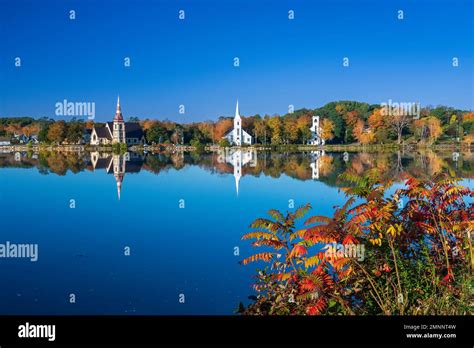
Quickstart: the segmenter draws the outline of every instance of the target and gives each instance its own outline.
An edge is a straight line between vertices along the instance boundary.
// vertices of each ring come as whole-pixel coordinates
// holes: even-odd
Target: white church
[[[320,117],[318,116],[313,116],[312,119],[313,124],[310,128],[311,133],[312,135],[310,139],[307,142],[308,145],[324,145],[325,141],[321,136]]]
[[[231,145],[240,146],[243,144],[252,145],[252,136],[242,129],[242,120],[239,111],[239,105],[237,100],[235,115],[234,118],[234,126],[232,130],[225,134],[223,138],[228,140]]]

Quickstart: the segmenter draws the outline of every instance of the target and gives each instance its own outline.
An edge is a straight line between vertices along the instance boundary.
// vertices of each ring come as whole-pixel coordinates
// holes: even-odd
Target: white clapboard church
[[[307,144],[310,145],[324,145],[325,143],[324,139],[321,136],[320,117],[318,116],[314,116],[313,115],[312,120],[313,123],[310,129],[312,135],[310,139],[308,140]]]
[[[252,136],[242,129],[242,120],[239,111],[239,105],[237,100],[233,129],[226,134],[225,134],[223,138],[227,139],[231,145],[240,146],[243,144],[247,144],[248,145],[252,144]]]

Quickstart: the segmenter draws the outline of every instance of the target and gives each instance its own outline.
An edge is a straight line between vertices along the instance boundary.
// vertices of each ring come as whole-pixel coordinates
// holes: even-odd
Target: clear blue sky
[[[132,116],[189,121],[210,119],[233,114],[237,97],[244,115],[286,113],[290,103],[297,108],[314,108],[335,100],[353,100],[377,103],[388,101],[418,101],[423,105],[443,104],[466,109],[473,109],[473,6],[471,0],[411,0],[401,1],[361,0],[355,1],[275,0],[169,0],[165,1],[99,0],[56,1],[48,0],[0,0],[0,116],[54,117],[55,103],[62,100],[95,102],[97,120],[110,120],[114,113],[116,98],[120,93],[124,117]],[[342,67],[342,57],[350,57],[350,68]],[[186,10],[186,19],[182,22],[178,18],[179,9]],[[131,68],[125,68],[123,64],[124,57],[131,57]],[[180,115],[177,108],[181,104],[186,105],[186,115]],[[452,57],[459,57],[459,68],[452,68]],[[233,57],[240,57],[241,67],[233,67]],[[398,9],[404,10],[405,20],[397,20]],[[21,69],[14,66],[15,56],[22,59]],[[70,9],[76,10],[76,20],[69,20]],[[295,20],[288,20],[289,9],[295,10]]]

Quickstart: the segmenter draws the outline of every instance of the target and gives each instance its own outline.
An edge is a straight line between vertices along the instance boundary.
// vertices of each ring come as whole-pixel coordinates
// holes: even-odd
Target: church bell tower
[[[118,96],[116,112],[113,122],[113,143],[126,143],[125,134],[125,125],[121,111],[120,100]]]

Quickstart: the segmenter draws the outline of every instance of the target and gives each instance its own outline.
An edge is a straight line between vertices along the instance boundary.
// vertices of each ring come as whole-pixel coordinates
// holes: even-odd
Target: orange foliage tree
[[[218,121],[215,126],[214,135],[214,140],[215,142],[219,142],[222,138],[228,131],[232,129],[233,125],[233,123],[232,119],[227,118],[223,118]]]
[[[61,120],[54,123],[49,126],[47,136],[49,141],[53,142],[60,143],[65,139],[66,131],[66,125],[65,121]]]

